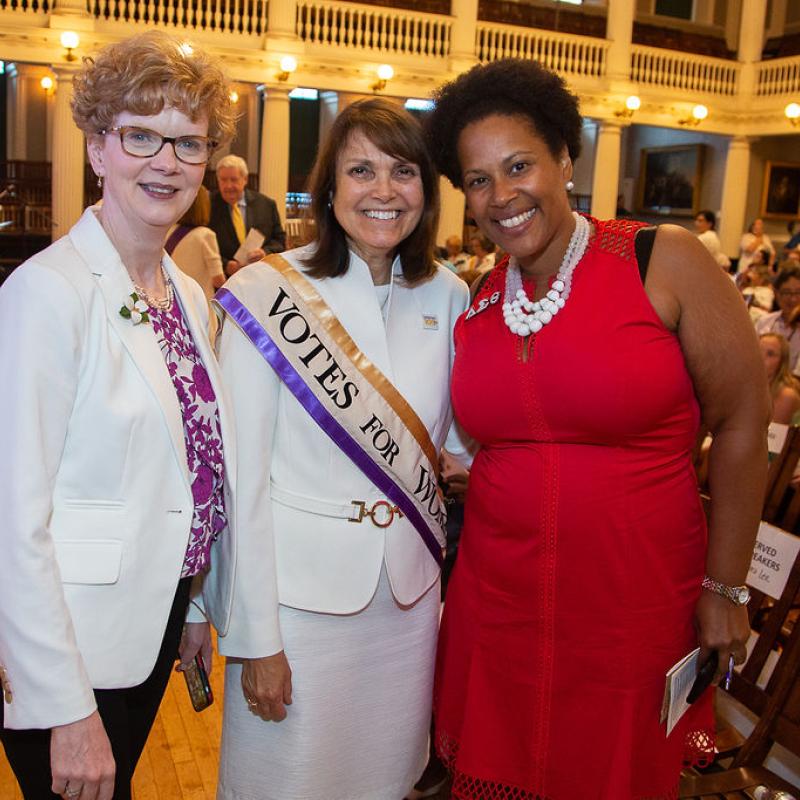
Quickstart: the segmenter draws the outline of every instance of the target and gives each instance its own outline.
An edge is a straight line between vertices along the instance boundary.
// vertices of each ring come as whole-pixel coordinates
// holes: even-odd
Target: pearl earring
[[[565,185],[566,190],[568,193],[573,191],[575,185],[573,181],[572,180],[568,180]]]
[[[103,184],[103,177],[98,175],[97,180],[97,187],[102,190]]]

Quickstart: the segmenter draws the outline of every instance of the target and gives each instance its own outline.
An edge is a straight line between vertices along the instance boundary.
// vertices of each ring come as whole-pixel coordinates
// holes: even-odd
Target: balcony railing
[[[96,19],[111,22],[121,22],[175,29],[209,32],[261,35],[267,31],[267,0],[193,0],[189,2],[170,0],[88,0],[89,11]]]
[[[761,63],[759,67],[757,80],[756,93],[761,96],[771,96],[795,94],[800,90],[800,57],[796,56],[789,57]]]
[[[512,57],[536,60],[549,68],[565,74],[595,77],[605,76],[606,56],[609,44],[606,40],[517,27],[509,25],[479,22],[477,28],[476,54],[480,61],[486,62],[508,57]]]
[[[693,92],[724,96],[732,96],[737,93],[738,87],[740,66],[735,62],[656,48],[634,45],[632,49],[631,70],[631,80],[636,83]]]
[[[417,55],[442,58],[448,56],[451,21],[449,17],[384,7],[360,5],[353,3],[325,0],[301,0],[298,4],[296,31],[299,37],[307,43],[392,55]]]

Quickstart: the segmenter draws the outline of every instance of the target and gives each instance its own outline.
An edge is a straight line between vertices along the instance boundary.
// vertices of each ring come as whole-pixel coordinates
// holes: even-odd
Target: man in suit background
[[[248,166],[244,159],[235,155],[226,155],[217,163],[216,172],[218,191],[212,195],[209,227],[216,233],[225,272],[228,277],[245,265],[261,259],[268,253],[282,252],[286,246],[285,235],[275,201],[265,195],[246,188],[248,176]],[[262,247],[249,252],[245,262],[236,261],[233,257],[250,228],[256,228],[266,237]]]

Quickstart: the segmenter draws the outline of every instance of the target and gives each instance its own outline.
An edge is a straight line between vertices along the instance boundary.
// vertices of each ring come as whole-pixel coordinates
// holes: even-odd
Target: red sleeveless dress
[[[680,770],[688,751],[696,761],[709,754],[713,727],[710,691],[690,709],[669,737],[659,720],[667,670],[698,644],[692,618],[704,572],[707,531],[689,456],[699,425],[699,410],[677,337],[660,322],[643,289],[632,244],[639,222],[591,220],[596,230],[576,271],[566,307],[526,345],[506,328],[501,315],[506,265],[497,266],[471,307],[488,300],[485,310],[457,322],[452,394],[457,419],[481,446],[473,465],[459,554],[446,599],[437,659],[435,709],[437,749],[454,774],[453,797],[465,800],[641,800],[676,798]]]

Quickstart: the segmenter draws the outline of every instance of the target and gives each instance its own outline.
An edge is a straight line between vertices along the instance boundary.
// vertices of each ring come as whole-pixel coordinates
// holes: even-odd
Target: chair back
[[[788,530],[793,530],[794,524],[785,524],[789,522],[797,523],[797,517],[800,513],[800,504],[794,504],[798,507],[793,509],[795,516],[794,520],[784,519],[788,511],[786,495],[800,459],[800,426],[789,426],[781,452],[771,462],[769,468],[762,516],[763,520]],[[788,506],[792,506],[793,502],[789,501]]]

